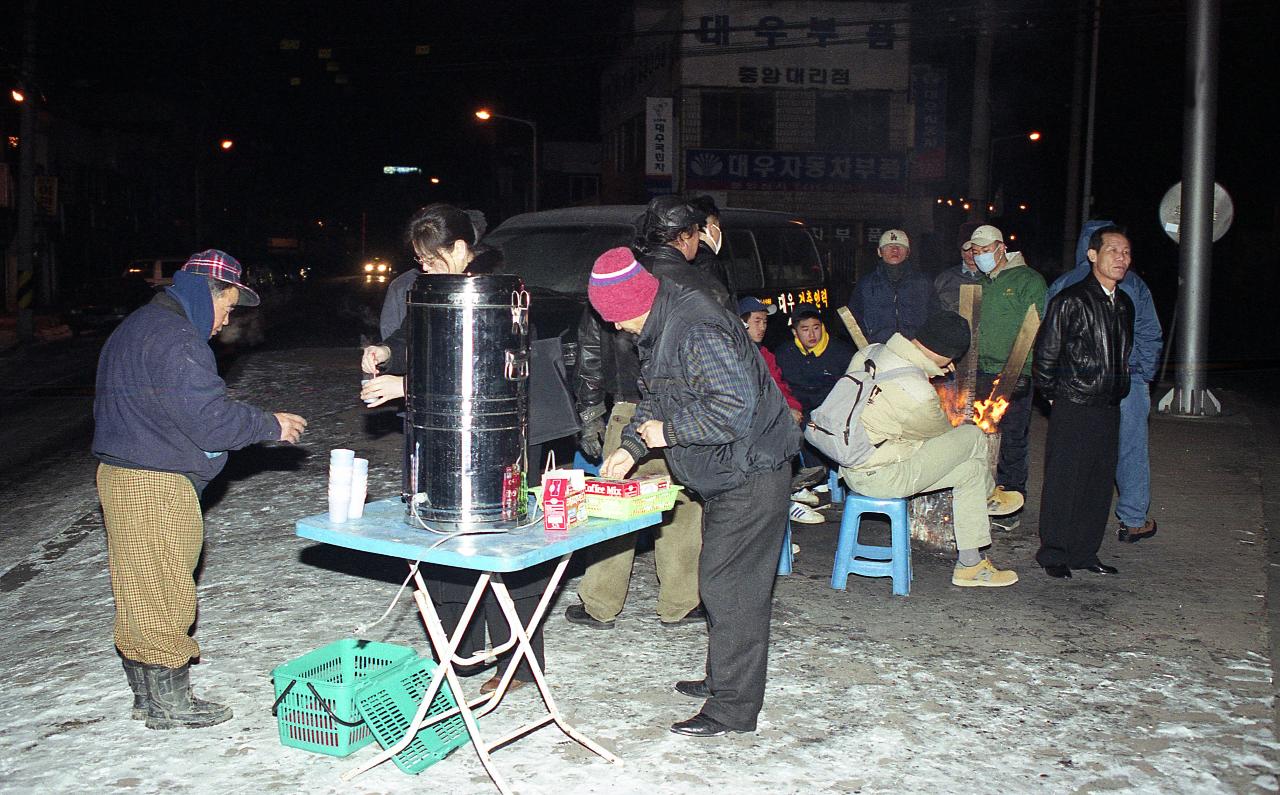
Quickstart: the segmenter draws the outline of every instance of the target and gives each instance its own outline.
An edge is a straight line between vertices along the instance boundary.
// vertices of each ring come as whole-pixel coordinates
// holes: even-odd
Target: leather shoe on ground
[[[827,471],[825,466],[815,466],[800,469],[798,473],[794,476],[791,485],[792,492],[805,488],[819,484],[827,478]]]
[[[1074,567],[1078,570],[1088,571],[1099,574],[1109,575],[1118,574],[1118,568],[1111,566],[1099,562],[1095,562],[1088,565],[1079,567]]]
[[[712,737],[721,736],[727,733],[745,733],[744,731],[732,728],[706,715],[700,713],[689,719],[673,724],[669,729],[674,733],[697,737]]]
[[[1049,576],[1055,578],[1061,578],[1068,579],[1072,578],[1071,569],[1065,565],[1049,565],[1044,567],[1045,573]]]
[[[674,687],[676,692],[689,697],[703,699],[711,698],[711,691],[704,680],[683,680],[677,682]]]
[[[501,680],[500,676],[495,675],[480,686],[480,694],[488,694],[497,690]],[[514,692],[524,686],[528,682],[514,678],[509,682],[506,693]]]
[[[1136,543],[1139,541],[1153,536],[1157,533],[1158,527],[1157,523],[1153,520],[1147,519],[1140,527],[1129,527],[1121,522],[1118,532],[1118,538],[1119,542]]]
[[[706,611],[700,603],[692,609],[683,617],[675,621],[666,622],[666,621],[661,622],[662,626],[668,627],[699,623],[705,624],[707,617]]]
[[[616,620],[602,621],[595,618],[590,615],[582,604],[577,604],[566,607],[565,616],[566,620],[572,623],[586,626],[597,629],[613,629],[616,625]]]

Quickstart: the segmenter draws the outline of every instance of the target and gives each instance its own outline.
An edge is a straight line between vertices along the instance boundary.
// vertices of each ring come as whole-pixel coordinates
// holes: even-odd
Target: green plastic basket
[[[375,681],[418,655],[411,647],[354,639],[346,639],[330,644],[277,667],[272,672],[276,697],[271,713],[277,717],[280,741],[284,745],[333,756],[345,756],[371,743],[373,735],[358,713],[355,701],[358,685]]]
[[[357,694],[357,706],[367,725],[383,748],[390,748],[403,738],[419,708],[437,664],[429,658],[421,658],[404,664],[388,674],[361,686]],[[468,741],[469,735],[462,717],[455,715],[420,730],[409,745],[392,759],[404,773],[416,774],[443,758],[454,749]],[[456,704],[446,680],[441,685],[427,713],[428,717],[438,715],[455,708]]]

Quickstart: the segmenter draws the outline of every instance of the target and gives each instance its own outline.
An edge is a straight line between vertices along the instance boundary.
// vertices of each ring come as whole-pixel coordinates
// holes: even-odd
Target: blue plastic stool
[[[838,503],[844,501],[845,497],[845,489],[837,467],[829,470],[828,481],[829,496],[832,503]]]
[[[782,576],[790,575],[792,571],[793,556],[792,551],[791,521],[788,515],[786,529],[784,535],[780,557],[777,571],[777,575]]]
[[[831,582],[833,589],[846,590],[848,575],[855,574],[871,577],[891,577],[893,595],[908,595],[911,580],[910,539],[907,500],[903,498],[872,499],[849,490],[845,499]],[[861,516],[865,513],[883,514],[889,518],[891,525],[891,547],[860,544],[858,538]]]

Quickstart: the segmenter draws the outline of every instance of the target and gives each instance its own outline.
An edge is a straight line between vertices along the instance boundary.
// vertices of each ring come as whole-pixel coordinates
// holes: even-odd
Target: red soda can
[[[502,519],[507,520],[517,519],[520,513],[521,489],[522,480],[519,469],[513,465],[509,465],[504,470],[502,485]]]

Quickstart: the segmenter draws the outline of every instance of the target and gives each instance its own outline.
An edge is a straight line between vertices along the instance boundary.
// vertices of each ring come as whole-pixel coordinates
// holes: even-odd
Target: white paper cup
[[[354,460],[355,454],[354,450],[339,448],[331,450],[331,464],[344,464],[350,466]]]
[[[350,494],[349,490],[343,491],[336,493],[331,490],[329,494],[329,510],[328,512],[329,520],[334,523],[341,523],[346,521],[348,517],[350,509]]]

